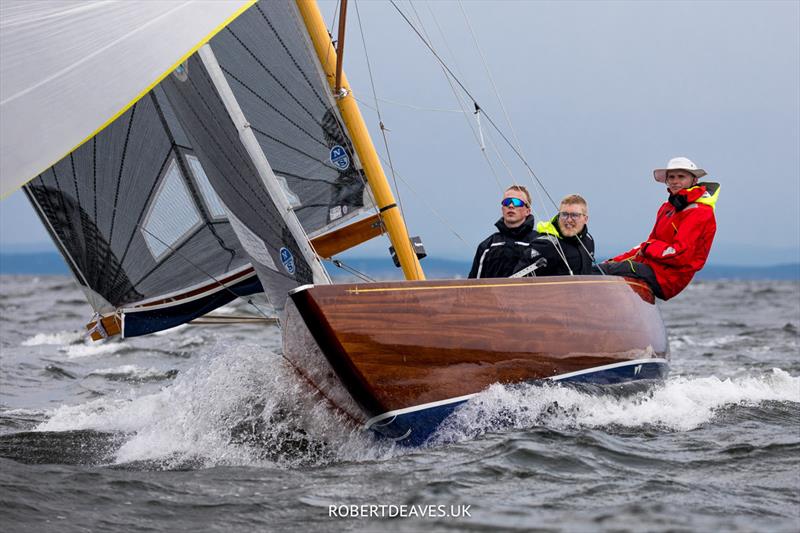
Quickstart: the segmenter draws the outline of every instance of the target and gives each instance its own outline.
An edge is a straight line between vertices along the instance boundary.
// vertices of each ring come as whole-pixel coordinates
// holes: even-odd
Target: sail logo
[[[291,252],[286,248],[282,247],[279,252],[281,261],[285,269],[289,274],[293,275],[295,272],[295,263],[294,258]]]
[[[173,75],[182,82],[188,81],[188,61],[182,63],[173,71]]]
[[[338,168],[342,171],[347,170],[350,165],[350,160],[347,153],[343,147],[339,145],[336,145],[331,148],[330,155],[330,161]]]

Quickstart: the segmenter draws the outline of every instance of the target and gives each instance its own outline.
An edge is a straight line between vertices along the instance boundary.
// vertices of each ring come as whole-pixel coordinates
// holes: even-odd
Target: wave
[[[55,333],[40,333],[20,343],[23,346],[56,345],[70,345],[83,342],[85,334],[79,331],[63,331]]]
[[[266,465],[288,468],[342,461],[379,460],[412,452],[350,425],[310,391],[277,354],[255,345],[221,346],[205,354],[200,364],[176,376],[172,384],[155,393],[136,397],[103,397],[78,405],[61,406],[50,413],[47,420],[36,427],[36,431],[51,432],[86,430],[124,435],[109,461],[117,465],[146,465],[151,468],[209,467],[219,465]],[[434,436],[429,446],[441,446],[512,428],[597,428],[612,432],[619,428],[675,432],[688,431],[715,421],[716,416],[730,407],[759,405],[764,402],[800,402],[800,379],[776,368],[767,374],[733,378],[676,376],[648,391],[627,396],[601,395],[559,384],[492,385],[451,414]],[[128,366],[96,370],[92,374],[108,378],[112,375],[141,376],[162,371]]]
[[[51,412],[48,420],[36,427],[36,431],[49,432],[88,430],[103,433],[125,434],[126,438],[114,453],[112,462],[118,465],[135,464],[168,469],[203,466],[265,464],[287,467],[324,463],[337,459],[341,450],[348,450],[348,457],[355,459],[362,457],[374,458],[386,445],[375,446],[373,437],[347,425],[340,416],[331,412],[324,402],[310,394],[305,385],[284,365],[281,357],[258,346],[239,345],[222,353],[207,354],[203,362],[177,377],[172,385],[156,393],[130,399],[102,397],[77,406],[62,406]]]
[[[112,368],[98,369],[89,373],[87,377],[99,377],[111,381],[122,381],[136,383],[159,381],[171,379],[177,375],[178,371],[174,369],[165,370],[153,368],[142,368],[135,365],[124,365]]]
[[[120,342],[112,343],[103,343],[85,344],[73,346],[69,346],[66,350],[67,358],[72,359],[103,355],[108,355],[128,351],[132,349],[129,345]]]
[[[776,367],[767,375],[720,379],[716,376],[699,378],[674,377],[649,391],[626,397],[592,394],[561,384],[547,384],[516,386],[493,385],[456,410],[437,432],[433,442],[453,442],[475,437],[485,433],[510,428],[521,429],[545,425],[551,428],[656,428],[663,431],[690,431],[713,421],[720,411],[733,406],[752,406],[771,401],[800,403],[800,377],[795,377]]]

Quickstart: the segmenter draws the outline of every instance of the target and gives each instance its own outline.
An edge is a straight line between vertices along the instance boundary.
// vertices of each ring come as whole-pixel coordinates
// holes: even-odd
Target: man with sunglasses
[[[469,276],[469,278],[494,278],[507,277],[513,274],[529,248],[531,243],[538,235],[534,227],[534,218],[531,214],[530,204],[531,200],[530,194],[524,186],[512,185],[505,192],[501,201],[502,216],[495,224],[498,231],[480,243],[477,249]]]
[[[588,230],[588,206],[586,200],[578,194],[571,194],[561,200],[558,213],[549,221],[540,222],[537,226],[538,237],[532,242],[531,250],[523,263],[516,269],[519,275],[553,276],[558,275],[587,275],[592,273],[594,253],[594,241]],[[533,269],[530,265],[537,265]]]
[[[667,300],[677,295],[689,284],[695,273],[703,267],[710,251],[716,229],[714,210],[719,192],[719,184],[712,182],[697,183],[707,173],[686,157],[678,157],[670,160],[665,168],[653,170],[655,180],[667,185],[668,199],[658,211],[655,224],[648,240],[600,265],[604,273],[642,279],[648,283],[657,297]]]

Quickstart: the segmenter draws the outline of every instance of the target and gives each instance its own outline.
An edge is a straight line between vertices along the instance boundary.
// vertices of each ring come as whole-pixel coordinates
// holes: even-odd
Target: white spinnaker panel
[[[3,0],[0,4],[0,196],[4,197],[51,166],[123,111],[231,20],[252,4],[255,0],[150,0],[146,2],[57,0],[53,1]]]

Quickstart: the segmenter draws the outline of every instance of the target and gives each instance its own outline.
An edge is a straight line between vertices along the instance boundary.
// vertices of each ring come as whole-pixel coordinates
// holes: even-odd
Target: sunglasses
[[[505,198],[501,201],[501,205],[505,207],[510,207],[512,206],[517,208],[522,207],[528,207],[528,203],[521,199],[512,197],[510,198]]]
[[[579,219],[585,215],[583,213],[561,212],[559,214],[560,218],[565,220],[570,219],[578,220]]]

